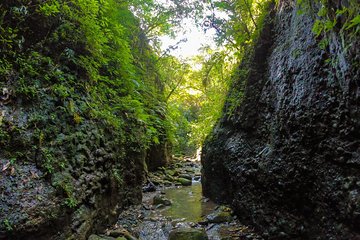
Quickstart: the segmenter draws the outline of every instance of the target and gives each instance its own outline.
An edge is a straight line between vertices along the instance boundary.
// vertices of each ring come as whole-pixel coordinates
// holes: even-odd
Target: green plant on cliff
[[[201,102],[201,118],[192,123],[194,141],[199,142],[215,121],[219,107],[212,111],[210,105],[222,106],[226,90],[219,95],[208,87],[211,82],[220,84],[215,86],[227,89],[229,76],[223,77],[224,71],[231,72],[228,65],[224,70],[225,55],[234,57],[240,61],[246,45],[251,44],[261,24],[260,20],[269,1],[247,0],[237,0],[232,2],[216,1],[195,2],[190,0],[185,2],[172,1],[165,5],[153,0],[120,1],[88,0],[59,0],[41,1],[21,1],[14,3],[6,2],[0,6],[5,10],[0,18],[1,43],[2,81],[3,86],[9,85],[10,79],[16,78],[14,86],[16,96],[32,101],[37,101],[51,95],[49,102],[56,103],[57,112],[50,115],[32,119],[32,125],[40,129],[49,121],[55,122],[59,115],[75,128],[81,126],[89,120],[98,121],[115,129],[123,141],[139,142],[137,149],[147,148],[164,140],[172,138],[176,143],[175,131],[166,117],[167,112],[165,103],[183,83],[189,71],[181,68],[185,65],[178,65],[173,69],[180,69],[171,80],[171,71],[166,72],[162,69],[171,69],[171,62],[165,57],[156,55],[148,42],[152,41],[156,47],[156,37],[163,34],[174,35],[183,18],[190,16],[204,27],[216,29],[218,44],[224,45],[227,49],[218,51],[206,61],[202,61],[203,66],[202,73],[194,72],[193,77],[204,84],[198,86],[210,100]],[[52,160],[56,154],[52,146],[46,145],[38,147],[42,164],[49,173],[62,169],[67,163]],[[48,125],[43,131],[45,142],[58,132]],[[190,132],[190,125],[185,126],[188,130]],[[208,81],[212,78],[221,80]],[[136,130],[130,126],[137,125]],[[41,23],[38,29],[37,22]]]
[[[341,44],[345,49],[347,44],[348,39],[357,38],[360,32],[360,5],[359,1],[355,0],[351,0],[346,3],[342,4],[337,4],[328,0],[319,0],[315,1],[301,0],[296,1],[302,10],[309,12],[317,11],[317,14],[314,16],[315,20],[312,30],[316,36],[316,37],[320,38],[319,47],[325,50],[329,44],[329,38],[328,34],[332,31],[338,32],[341,38]]]
[[[131,11],[131,3],[125,1],[105,0],[54,0],[46,1],[38,0],[32,1],[21,0],[17,1],[1,1],[0,8],[0,91],[5,88],[10,90],[9,102],[4,103],[17,109],[25,109],[15,116],[7,107],[5,113],[1,112],[0,136],[1,158],[10,159],[15,151],[22,152],[17,159],[20,165],[25,162],[32,162],[45,173],[45,177],[52,180],[56,174],[66,175],[73,169],[79,169],[70,173],[75,176],[54,185],[63,199],[63,205],[75,209],[88,195],[75,193],[77,173],[86,168],[92,171],[113,165],[115,170],[109,172],[109,178],[123,188],[123,171],[128,171],[127,166],[133,167],[138,164],[136,154],[140,154],[153,145],[168,141],[169,124],[165,115],[166,107],[162,81],[159,76],[156,64],[157,57],[146,36],[140,27],[140,21]],[[95,162],[100,158],[96,154],[98,149],[103,149],[108,155],[102,156],[104,162]]]
[[[75,200],[77,199],[73,197],[69,197],[65,199],[64,204],[70,208],[74,208],[79,204],[77,200]]]
[[[8,219],[6,219],[3,221],[3,225],[4,225],[6,230],[8,231],[12,231],[13,229],[12,225]]]
[[[113,169],[112,172],[113,172],[113,176],[114,176],[116,180],[119,185],[122,185],[124,182],[123,178],[122,173],[119,169]]]
[[[139,22],[129,10],[129,3],[114,1],[89,0],[79,1],[75,0],[71,1],[52,0],[44,2],[40,1],[20,1],[16,3],[5,2],[1,4],[2,9],[6,9],[1,16],[0,26],[1,36],[0,42],[1,48],[2,73],[1,82],[4,87],[10,83],[10,79],[15,77],[16,81],[12,87],[15,91],[17,97],[23,97],[31,101],[37,101],[49,93],[55,100],[60,101],[59,111],[72,118],[71,124],[80,125],[84,119],[91,119],[98,120],[113,127],[120,132],[126,133],[126,125],[128,121],[136,121],[143,130],[141,141],[145,148],[158,139],[158,128],[165,126],[162,116],[154,115],[151,109],[155,109],[163,100],[161,90],[155,81],[156,75],[156,69],[151,59],[154,59],[153,53],[139,27]],[[54,172],[50,146],[41,146],[45,162],[45,168],[50,172]],[[47,116],[44,120],[56,121],[57,116]],[[40,125],[41,122],[33,120],[33,125]],[[44,129],[43,135],[47,135],[48,129]],[[32,34],[37,32],[37,40]],[[86,96],[88,100],[84,101],[82,96]],[[36,21],[40,24],[38,30]]]

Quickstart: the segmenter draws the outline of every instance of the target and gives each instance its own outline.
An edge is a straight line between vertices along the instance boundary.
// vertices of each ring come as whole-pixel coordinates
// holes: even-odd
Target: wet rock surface
[[[171,201],[163,196],[161,195],[156,195],[153,199],[153,205],[157,205],[161,204],[165,206],[169,206],[171,205]]]
[[[156,171],[148,173],[148,180],[144,187],[143,186],[143,191],[146,192],[154,191],[154,189],[168,187],[177,185],[178,186],[182,185],[183,186],[188,186],[192,185],[192,180],[197,179],[199,182],[201,175],[200,164],[198,161],[194,161],[190,158],[184,158],[186,159],[175,161],[166,167],[161,167]]]
[[[23,107],[20,98],[11,105],[3,107],[1,114],[0,135],[5,133],[4,128],[8,131],[8,144],[0,143],[0,239],[55,240],[71,239],[82,240],[87,238],[92,231],[100,231],[115,222],[120,211],[129,205],[141,203],[141,189],[144,177],[144,164],[146,160],[146,151],[131,148],[124,144],[119,142],[123,137],[111,127],[105,124],[88,119],[84,119],[77,125],[70,123],[51,99],[46,98],[37,106]],[[51,123],[45,122],[38,126],[42,131],[36,133],[31,127],[30,119],[36,116],[51,116],[60,116],[48,119]],[[39,134],[44,138],[40,148],[38,141]],[[14,133],[11,129],[17,129]]]
[[[307,14],[297,14],[297,9],[283,1],[267,22],[253,52],[240,68],[249,70],[248,77],[237,81],[232,91],[242,91],[245,84],[245,96],[240,107],[223,116],[203,149],[202,161],[204,166],[203,179],[204,194],[215,201],[231,204],[240,220],[253,226],[260,231],[265,238],[274,239],[360,239],[360,185],[360,104],[359,69],[355,63],[359,63],[359,41],[355,41],[347,50],[342,47],[340,35],[333,32],[329,38],[329,47],[325,50],[320,49],[318,41],[311,32],[313,21]],[[327,64],[326,59],[339,59],[333,64]],[[226,104],[225,113],[230,105]]]
[[[179,228],[170,232],[169,236],[169,240],[208,240],[208,237],[205,231],[206,230],[201,229],[189,228]]]
[[[76,132],[72,144],[63,144],[56,149],[56,153],[73,161],[72,165],[67,165],[62,170],[51,175],[32,161],[11,161],[0,152],[0,208],[0,239],[37,239],[63,239],[72,238],[80,240],[86,239],[90,231],[104,229],[107,224],[114,223],[120,209],[131,204],[141,203],[141,185],[143,178],[141,161],[145,156],[140,153],[129,153],[133,160],[127,162],[119,156],[124,154],[120,149],[114,150],[114,142],[110,142],[111,134],[105,134],[101,128],[97,128],[88,123],[79,128],[81,132]],[[122,172],[122,185],[115,176]],[[122,171],[125,166],[128,171]],[[28,156],[35,156],[30,152]],[[57,161],[61,161],[60,157]]]
[[[218,223],[231,222],[233,218],[232,215],[232,211],[230,208],[223,206],[222,206],[218,208],[212,213],[207,216],[206,219],[208,223]]]

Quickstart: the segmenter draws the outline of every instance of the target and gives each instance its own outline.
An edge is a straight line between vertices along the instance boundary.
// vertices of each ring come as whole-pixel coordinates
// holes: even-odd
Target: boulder
[[[153,201],[153,205],[161,205],[159,204],[166,206],[170,206],[172,204],[170,200],[165,197],[161,195],[156,195],[155,197],[154,195]]]
[[[189,174],[183,174],[185,173],[179,175],[180,178],[184,178],[190,180],[192,180],[192,176]]]
[[[206,219],[208,223],[219,223],[228,222],[232,221],[233,217],[232,216],[232,212],[230,208],[223,206],[220,207],[212,213],[207,216]]]
[[[178,178],[175,180],[181,184],[181,185],[186,186],[191,186],[192,185],[192,181],[188,179],[184,178]]]

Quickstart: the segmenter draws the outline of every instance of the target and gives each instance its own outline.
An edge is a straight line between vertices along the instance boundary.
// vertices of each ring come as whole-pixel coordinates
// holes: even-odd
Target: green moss
[[[121,171],[118,169],[114,169],[113,168],[112,173],[116,181],[120,186],[123,185],[123,180],[122,171]]]
[[[15,146],[10,146],[10,142],[16,136],[23,153],[23,160],[33,161],[50,175],[67,168],[78,151],[71,146],[83,141],[89,136],[78,129],[104,129],[118,145],[131,146],[127,151],[141,151],[160,141],[166,141],[168,125],[164,116],[156,111],[160,105],[165,105],[159,82],[155,80],[157,75],[155,56],[139,26],[139,20],[131,13],[127,2],[90,0],[80,1],[69,1],[59,0],[45,1],[35,0],[30,4],[24,1],[2,3],[0,8],[5,10],[0,17],[0,86],[11,88],[14,93],[14,99],[22,99],[27,117],[27,125],[21,130],[23,134],[17,134],[14,129],[19,122],[13,121],[10,129],[4,118],[0,118],[0,144],[11,152]],[[114,176],[120,184],[122,180],[121,170],[116,170]],[[126,154],[124,150],[118,157],[119,163]]]

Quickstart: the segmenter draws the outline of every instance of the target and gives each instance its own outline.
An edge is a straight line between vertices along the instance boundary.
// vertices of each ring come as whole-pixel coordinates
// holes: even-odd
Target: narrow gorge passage
[[[99,235],[91,235],[88,240],[108,239],[117,239],[121,237],[128,239],[150,240],[205,239],[213,240],[232,239],[236,240],[245,239],[253,239],[259,240],[263,238],[257,234],[251,227],[241,224],[233,213],[232,209],[224,205],[217,205],[209,199],[203,197],[201,183],[200,162],[190,158],[186,160],[177,161],[167,167],[150,174],[148,183],[144,184],[143,191],[144,191],[142,204],[128,209],[121,213],[116,224]]]
[[[360,240],[360,0],[10,0],[0,0],[0,240],[247,240],[251,239],[278,240]]]

